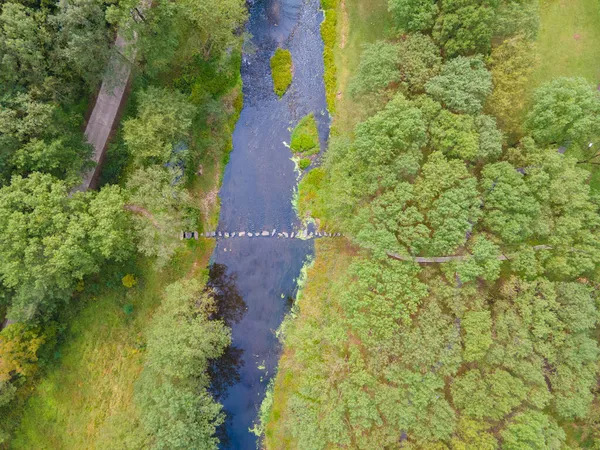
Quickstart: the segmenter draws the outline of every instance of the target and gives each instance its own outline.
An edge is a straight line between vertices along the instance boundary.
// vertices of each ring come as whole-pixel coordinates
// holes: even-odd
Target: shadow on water
[[[320,25],[323,15],[319,8],[319,0],[257,0],[251,5],[248,29],[253,39],[245,45],[242,69],[244,85],[244,106],[233,134],[233,151],[225,171],[220,194],[221,208],[218,231],[234,232],[290,231],[299,229],[300,225],[292,204],[297,179],[290,152],[285,143],[290,141],[291,130],[304,114],[314,113],[319,125],[321,144],[325,148],[329,130],[329,118],[326,110]],[[275,373],[281,349],[275,333],[289,309],[297,287],[296,280],[306,259],[314,251],[313,242],[296,239],[254,239],[219,239],[213,255],[208,287],[214,291],[218,306],[217,317],[222,318],[232,329],[232,347],[211,368],[212,390],[224,407],[228,419],[218,434],[223,449],[247,450],[257,448],[257,438],[249,430],[254,424],[269,381]],[[270,58],[278,46],[288,48],[292,55],[294,70],[293,84],[281,100],[274,94],[270,70]]]

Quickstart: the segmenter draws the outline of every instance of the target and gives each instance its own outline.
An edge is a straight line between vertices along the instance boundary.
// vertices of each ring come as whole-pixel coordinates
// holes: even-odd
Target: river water
[[[248,30],[252,37],[245,45],[242,73],[244,84],[244,106],[233,135],[233,149],[220,192],[221,206],[219,230],[231,232],[293,231],[301,228],[292,204],[297,179],[290,153],[284,142],[289,143],[291,131],[300,118],[313,111],[318,122],[322,149],[327,142],[329,125],[323,81],[322,42],[319,29],[323,16],[318,0],[258,0],[251,6]],[[276,370],[281,348],[274,333],[281,323],[296,289],[296,280],[305,261],[313,251],[313,242],[296,239],[276,239],[256,237],[251,239],[223,239],[218,241],[212,260],[210,283],[216,289],[221,307],[221,314],[232,327],[232,349],[213,367],[214,391],[227,412],[227,421],[220,434],[223,449],[256,449],[258,439],[249,430],[255,422],[268,384]],[[293,84],[281,100],[274,94],[269,62],[277,46],[291,50],[294,68]]]

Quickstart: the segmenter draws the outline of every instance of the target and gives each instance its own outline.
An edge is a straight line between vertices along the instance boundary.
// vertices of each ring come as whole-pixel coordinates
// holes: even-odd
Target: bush
[[[303,170],[304,170],[311,165],[311,160],[307,158],[302,158],[298,163],[300,169]]]
[[[278,48],[272,58],[270,62],[275,93],[280,97],[283,96],[289,87],[292,81],[292,58],[289,50]]]
[[[130,288],[134,287],[137,283],[137,280],[134,275],[130,274],[126,274],[122,279],[122,283],[126,288]]]
[[[320,193],[326,175],[323,168],[315,168],[307,173],[305,177],[300,181],[299,190],[298,213],[301,218],[314,217],[312,218],[323,220],[325,219],[325,212],[323,199],[321,197]]]
[[[292,133],[290,146],[292,151],[296,153],[313,154],[319,153],[320,149],[318,130],[314,114],[311,113],[300,120],[300,121]]]

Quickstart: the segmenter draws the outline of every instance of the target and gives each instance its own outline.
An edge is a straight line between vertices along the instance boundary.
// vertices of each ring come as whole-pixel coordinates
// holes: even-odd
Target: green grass
[[[388,38],[391,34],[393,28],[387,0],[340,0],[337,10],[337,37],[334,49],[334,59],[337,73],[336,112],[332,132],[350,133],[353,128],[363,118],[361,107],[351,99],[347,91],[352,76],[357,70],[364,44]]]
[[[77,299],[81,306],[64,321],[69,324],[62,338],[64,342],[57,349],[57,361],[50,366],[25,405],[20,425],[12,442],[12,448],[19,449],[50,448],[62,449],[115,448],[126,433],[129,439],[143,436],[133,398],[133,385],[144,364],[144,343],[143,332],[160,300],[164,287],[187,273],[192,277],[191,267],[205,267],[214,245],[208,241],[200,241],[182,249],[167,268],[160,272],[156,271],[150,261],[142,259],[137,269],[138,285],[129,289],[123,286],[101,287],[99,294],[94,294],[92,285]],[[131,314],[126,313],[129,305],[134,306]]]
[[[337,8],[339,4],[339,0],[321,0],[321,5],[324,11],[325,16],[320,28],[321,36],[324,43],[323,57],[324,61],[324,81],[326,93],[326,99],[329,111],[333,115],[335,111],[335,105],[337,82],[337,68],[335,64],[335,48],[337,40]]]
[[[562,76],[581,76],[596,84],[600,83],[600,2],[596,0],[540,0],[541,26],[537,44],[539,59],[539,63],[531,79],[531,88],[537,87],[544,82]]]
[[[301,119],[293,131],[291,137],[290,149],[295,153],[300,153],[308,155],[316,154],[320,152],[320,145],[317,125],[313,114],[311,113]]]
[[[600,84],[600,0],[540,0],[541,26],[537,42],[538,57],[539,61],[529,83],[529,94],[543,83],[562,76],[574,77],[579,75],[595,85]],[[600,192],[600,171],[596,165],[581,165],[591,171],[590,180],[590,186],[594,192]],[[579,158],[585,156],[581,149],[571,147],[566,154]]]
[[[285,93],[289,87],[292,81],[292,59],[290,51],[286,49],[278,48],[272,57],[270,63],[275,93],[281,98]]]

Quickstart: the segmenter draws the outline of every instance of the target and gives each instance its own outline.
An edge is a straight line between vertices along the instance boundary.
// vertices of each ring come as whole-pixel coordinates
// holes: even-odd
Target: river
[[[291,131],[300,118],[313,111],[318,122],[322,149],[326,144],[329,128],[323,80],[322,42],[319,29],[323,16],[318,0],[258,0],[251,6],[248,28],[251,37],[245,45],[242,69],[244,85],[244,107],[233,134],[233,149],[229,163],[226,168],[220,193],[221,205],[219,230],[257,232],[276,230],[290,232],[301,228],[292,204],[297,179],[290,153],[284,142],[289,143]],[[281,323],[296,289],[296,280],[307,257],[313,253],[313,242],[296,239],[271,239],[257,237],[249,239],[222,239],[218,241],[213,257],[210,283],[217,290],[222,314],[232,328],[232,347],[213,369],[214,391],[227,413],[227,420],[220,433],[223,449],[256,449],[258,439],[249,430],[254,424],[269,381],[275,373],[281,348],[274,333]],[[289,49],[292,55],[294,70],[293,83],[281,100],[274,94],[269,62],[277,46]]]

